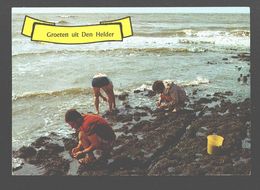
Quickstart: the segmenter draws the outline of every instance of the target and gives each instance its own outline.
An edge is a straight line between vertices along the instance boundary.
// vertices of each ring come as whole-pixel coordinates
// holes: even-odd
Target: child
[[[114,110],[116,106],[115,101],[115,97],[113,89],[113,85],[110,79],[104,74],[98,73],[100,74],[95,75],[92,80],[92,84],[94,95],[94,102],[96,110],[96,113],[99,114],[99,97],[100,97],[105,101],[107,101],[109,105],[109,110],[111,113],[113,108]],[[101,89],[106,93],[107,97],[107,98],[101,94],[100,89]]]
[[[160,93],[160,98],[158,103],[157,104],[158,107],[161,108],[167,108],[172,109],[172,112],[176,112],[180,110],[180,108],[184,106],[184,103],[187,98],[186,93],[181,87],[177,85],[172,82],[170,82],[158,80],[154,82],[152,88],[156,93]]]
[[[79,141],[77,147],[73,148],[71,152],[73,157],[76,158],[81,155],[87,155],[78,161],[82,164],[87,164],[92,162],[96,159],[93,153],[94,150],[102,150],[104,156],[108,155],[112,149],[113,144],[116,138],[113,130],[106,120],[100,116],[95,114],[88,114],[82,115],[74,109],[71,109],[66,112],[65,117],[65,122],[67,123],[74,129],[78,132],[78,137]]]

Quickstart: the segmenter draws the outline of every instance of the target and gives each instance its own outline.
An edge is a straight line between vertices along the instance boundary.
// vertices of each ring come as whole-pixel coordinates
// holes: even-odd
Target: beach
[[[251,107],[250,102],[250,14],[103,14],[33,14],[31,17],[47,21],[54,22],[58,25],[85,25],[96,24],[102,21],[113,20],[129,16],[132,22],[134,35],[125,39],[121,42],[108,42],[80,45],[63,45],[33,42],[20,34],[25,14],[13,14],[12,19],[12,129],[13,171],[14,175],[157,175],[251,175],[250,134],[251,127],[250,118]],[[64,115],[68,109],[74,108],[83,113],[94,112],[93,98],[91,84],[92,77],[99,72],[106,73],[113,82],[116,96],[117,112],[112,115],[107,115],[107,104],[102,101],[100,109],[102,114],[109,122],[116,133],[117,139],[112,155],[106,162],[98,163],[93,166],[80,167],[76,160],[71,158],[69,151],[76,144],[75,132],[64,122]],[[155,80],[166,80],[173,81],[183,87],[187,93],[189,100],[183,110],[178,114],[156,109],[156,101],[159,96],[152,93],[151,86]],[[222,154],[216,156],[208,155],[206,149],[207,135],[216,133],[225,137]],[[246,80],[237,81],[241,74]]]
[[[153,111],[148,107],[132,107],[128,104],[125,104],[125,108],[112,114],[107,113],[103,115],[113,127],[117,137],[114,147],[109,158],[102,159],[100,152],[96,151],[94,153],[97,158],[96,162],[85,165],[80,165],[77,160],[72,158],[70,154],[71,149],[77,145],[77,137],[75,133],[69,137],[62,137],[54,133],[44,137],[40,137],[28,147],[23,147],[13,153],[15,160],[13,160],[13,175],[70,175],[93,176],[213,176],[218,176],[251,175],[251,132],[250,111],[251,109],[250,98],[238,103],[232,103],[226,99],[233,94],[229,91],[224,93],[217,93],[206,98],[201,98],[176,114],[170,111],[157,109]],[[223,147],[218,154],[209,155],[207,152],[207,135],[216,134],[221,135],[224,139]],[[151,93],[143,92],[138,92],[151,99]],[[126,102],[128,93],[121,96],[122,102]]]

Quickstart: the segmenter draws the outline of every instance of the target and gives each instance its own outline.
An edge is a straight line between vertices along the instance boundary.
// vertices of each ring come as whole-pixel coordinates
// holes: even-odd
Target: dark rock
[[[223,99],[226,98],[225,93],[219,92],[217,92],[212,95]]]
[[[45,167],[46,173],[45,171],[44,175],[52,176],[53,175],[58,176],[62,176],[66,175],[69,169],[69,163],[71,163],[67,160],[60,158],[56,158],[58,159],[53,159],[52,161],[47,163],[46,165],[45,163]]]
[[[145,171],[139,168],[134,168],[130,169],[122,169],[114,171],[111,174],[110,172],[110,176],[144,176],[146,175]]]
[[[34,141],[31,145],[37,148],[39,148],[47,144],[51,139],[50,137],[42,137],[38,138],[35,142]]]
[[[140,90],[134,90],[134,93],[139,93],[143,91]]]
[[[59,135],[54,132],[51,132],[49,135],[50,138],[53,139],[59,137]]]
[[[22,168],[24,164],[23,160],[18,158],[12,158],[12,171],[16,171]]]
[[[237,103],[233,103],[223,99],[223,97],[233,95],[231,91],[215,93],[213,98],[201,98],[199,101],[189,104],[191,110],[185,109],[177,113],[165,110],[152,110],[148,107],[135,107],[136,110],[125,108],[118,113],[107,115],[108,120],[112,127],[120,121],[119,126],[114,130],[117,132],[117,138],[110,156],[105,158],[97,157],[97,161],[88,165],[82,165],[78,168],[72,168],[78,175],[93,176],[172,176],[179,175],[192,176],[229,174],[236,175],[249,175],[252,169],[251,162],[251,149],[242,149],[242,140],[247,137],[247,134],[251,127],[250,120],[250,108],[251,104],[250,99]],[[70,170],[70,166],[75,167],[73,158],[69,157],[68,151],[77,146],[77,136],[60,139],[64,143],[64,147],[54,143],[60,137],[54,136],[50,139],[42,138],[33,144],[39,148],[38,151],[28,151],[32,152],[28,158],[24,159],[25,164],[30,163],[45,170],[44,175],[55,175],[60,176],[67,175]],[[221,150],[221,154],[215,155],[209,155],[207,152],[207,135],[215,133],[224,137],[224,142]],[[218,106],[210,108],[202,104],[208,103],[221,100],[221,102]],[[211,111],[211,115],[200,114],[202,115],[196,118],[196,112],[207,113]],[[152,119],[141,120],[142,116],[153,115]],[[14,151],[13,156],[17,155],[19,151]],[[134,125],[133,118],[138,122]]]
[[[176,160],[169,160],[168,158],[164,158],[160,160],[153,165],[150,166],[150,169],[148,169],[148,176],[157,176],[166,175],[168,173],[174,173],[175,170],[174,169],[176,165],[177,167],[178,163]],[[172,169],[167,169],[170,168]]]
[[[46,150],[48,150],[50,154],[55,153],[59,153],[64,151],[65,150],[64,147],[57,144],[51,143],[49,143],[45,145]]]
[[[196,95],[198,91],[198,89],[194,89],[192,92],[192,95]]]
[[[124,122],[122,123],[132,121],[133,117],[133,115],[131,114],[127,114],[129,115],[117,115],[116,120],[119,122]]]
[[[151,122],[146,120],[144,120],[134,125],[130,131],[130,132],[143,131],[147,131],[151,130],[152,126],[151,128]]]
[[[51,158],[53,156],[52,152],[53,154],[53,151],[50,152],[49,150],[42,149],[38,151],[36,155],[36,159],[35,162],[40,162],[45,159]]]
[[[240,53],[235,56],[230,56],[233,58],[238,59],[242,61],[250,61],[250,53]]]
[[[211,64],[212,66],[212,64],[216,64],[218,63],[208,61],[207,64]]]
[[[247,76],[243,76],[243,80],[242,78],[243,83],[247,83],[247,79],[248,81]]]
[[[135,121],[139,121],[141,118],[141,117],[149,115],[145,112],[135,112],[133,116]]]
[[[155,92],[151,90],[145,90],[147,91],[147,95],[146,93],[145,96],[152,97],[156,95],[156,92]]]
[[[134,160],[126,156],[121,156],[114,158],[114,161],[110,164],[108,165],[109,169],[113,170],[121,168],[122,169],[130,169],[136,167],[140,167],[140,163],[136,160]]]
[[[210,99],[205,98],[201,98],[196,102],[199,104],[205,104],[210,103],[213,101]]]
[[[136,106],[135,109],[140,109],[146,111],[150,113],[153,113],[153,111],[151,110],[152,109],[146,106]]]
[[[12,170],[13,172],[18,170],[22,168],[22,165],[16,167],[12,167]]]
[[[24,146],[22,147],[18,150],[18,152],[17,156],[21,158],[29,158],[33,156],[37,153],[36,149],[35,149],[32,147],[31,146],[27,147]]]
[[[64,144],[65,150],[71,150],[71,149],[76,147],[77,145],[78,144],[76,139],[72,138],[63,138],[63,142]]]
[[[118,95],[119,100],[123,101],[127,99],[126,98],[130,95],[126,92],[124,92]]]
[[[228,60],[228,58],[224,58],[221,60]]]
[[[224,94],[224,95],[231,96],[233,95],[233,92],[229,91],[226,91]]]
[[[136,114],[134,114],[134,119],[135,121],[139,121],[141,118],[141,116]]]
[[[116,109],[111,112],[107,111],[101,116],[107,118],[110,120],[115,120],[117,116],[117,115],[119,112],[119,110],[117,109]]]
[[[240,58],[249,57],[250,57],[250,53],[239,53],[238,55]]]

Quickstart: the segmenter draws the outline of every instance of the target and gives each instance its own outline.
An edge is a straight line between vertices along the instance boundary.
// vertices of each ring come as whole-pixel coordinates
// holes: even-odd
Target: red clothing
[[[173,100],[171,96],[167,96],[162,93],[160,96],[160,99],[163,101],[167,102],[171,102]]]
[[[161,94],[160,97],[160,101],[171,104],[172,105],[176,105],[184,103],[186,99],[186,93],[181,87],[177,85],[172,82],[169,82],[165,81],[164,84],[165,88]]]
[[[84,118],[83,124],[82,125],[79,130],[82,131],[83,131],[88,135],[90,135],[91,130],[94,126],[99,125],[104,125],[109,126],[108,122],[105,119],[98,115],[94,114],[87,114],[83,116]]]

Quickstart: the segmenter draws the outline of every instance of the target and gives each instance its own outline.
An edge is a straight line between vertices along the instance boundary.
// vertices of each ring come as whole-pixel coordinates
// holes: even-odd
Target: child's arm
[[[160,107],[163,100],[162,98],[162,94],[161,93],[159,99],[157,103],[157,107]]]
[[[95,150],[97,146],[97,142],[93,141],[92,139],[91,143],[87,138],[87,137],[83,132],[82,135],[80,137],[82,145],[84,148],[82,151],[78,151],[75,155],[76,158],[78,155],[92,151],[94,151]]]
[[[83,133],[79,132],[78,137],[79,141],[77,146],[74,148],[73,148],[71,152],[73,153],[71,154],[74,154],[78,152],[82,146],[81,137],[82,139],[82,134]]]
[[[91,139],[90,136],[88,137],[90,138],[89,141],[89,146],[85,147],[83,151],[82,149],[82,153],[85,153],[90,152],[95,150],[99,143],[98,139],[96,135],[97,134],[91,135]]]
[[[80,152],[82,152],[82,154],[85,153],[92,151],[93,151],[97,148],[93,145],[91,145]]]

